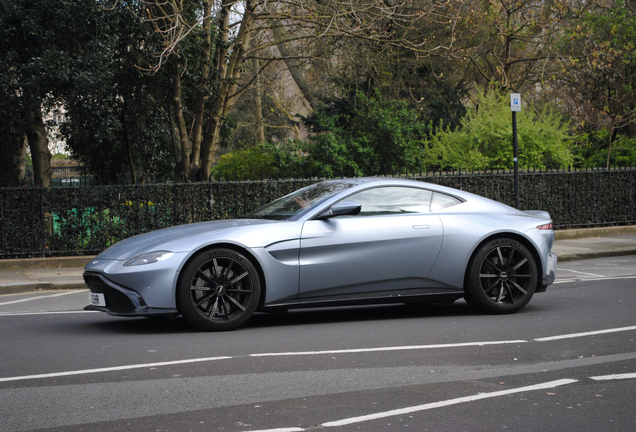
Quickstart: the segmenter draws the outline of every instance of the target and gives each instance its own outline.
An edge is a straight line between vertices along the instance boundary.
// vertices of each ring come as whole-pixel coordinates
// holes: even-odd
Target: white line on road
[[[533,340],[535,341],[541,342],[546,341],[550,341],[571,338],[590,336],[601,334],[613,333],[625,331],[636,330],[636,326],[629,326],[631,327],[626,327],[609,329],[594,331],[571,334],[553,336],[551,337],[537,338]]]
[[[34,297],[23,299],[6,302],[0,303],[0,306],[19,303],[35,300],[50,299],[48,298],[58,297],[66,295],[73,294],[80,292],[85,292],[88,290],[72,290],[74,291],[69,291],[61,293],[50,295],[41,295]]]
[[[605,276],[601,275],[583,272],[578,271],[569,269],[562,268],[558,268],[557,271],[567,271],[579,274],[587,275],[596,277],[601,278],[605,278]]]
[[[13,377],[0,378],[0,382],[15,381],[33,379],[48,378],[114,371],[171,365],[183,364],[219,360],[230,359],[235,358],[230,356],[217,357],[192,359],[177,360],[158,363],[119,366],[96,369],[81,370]],[[515,341],[479,342],[451,344],[446,344],[419,346],[386,347],[378,348],[359,349],[341,350],[317,351],[312,353],[308,352],[290,353],[274,353],[252,354],[248,356],[253,357],[278,356],[301,355],[347,353],[406,350],[413,349],[442,348],[469,346],[477,346],[494,345],[518,343],[525,343],[528,341],[520,340]]]
[[[17,316],[40,315],[68,314],[96,313],[104,313],[100,311],[84,310],[78,310],[76,311],[55,311],[33,312],[18,312],[14,313],[10,312],[4,313],[0,313],[0,317]]]
[[[171,365],[214,361],[219,360],[230,359],[233,357],[212,357],[208,358],[203,358],[184,360],[162,362],[142,364],[131,365],[94,369],[71,371],[54,373],[33,375],[13,377],[0,378],[0,382],[16,381],[20,380],[37,379],[86,374],[104,372],[117,371],[142,368],[164,366]]]
[[[250,354],[248,357],[304,356],[310,355],[355,353],[396,351],[462,347],[528,343],[526,340],[510,340],[508,341],[497,341],[471,342],[451,344],[422,345],[410,346],[384,347],[351,349],[339,350],[330,350],[306,352],[291,352]],[[155,363],[142,364],[119,366],[95,369],[80,370],[23,376],[0,378],[0,382],[4,382],[77,375],[133,369],[204,362],[237,358],[230,356],[216,357],[178,360]],[[611,333],[632,330],[636,330],[636,326],[627,327],[556,336],[534,339],[534,341],[541,342],[569,338]]]
[[[580,282],[601,281],[606,281],[626,279],[632,279],[636,278],[636,275],[631,275],[627,276],[617,276],[611,277],[589,278],[575,278],[555,280],[554,284],[558,284],[576,282]]]
[[[266,353],[254,354],[250,354],[250,357],[285,356],[298,356],[309,355],[332,354],[352,353],[375,352],[388,351],[411,350],[431,349],[440,348],[447,348],[473,346],[499,345],[504,344],[527,343],[527,340],[511,340],[509,341],[498,341],[476,342],[445,344],[425,345],[407,346],[385,347],[350,349],[316,351],[298,352]]]
[[[545,383],[500,391],[487,393],[481,393],[476,395],[464,397],[415,406],[356,417],[323,423],[319,426],[326,427],[337,427],[394,416],[401,415],[453,405],[491,398],[524,392],[549,389],[578,382],[573,379],[562,379]],[[256,431],[251,432],[302,432],[306,430],[301,428],[281,428]]]
[[[620,374],[610,375],[600,376],[590,377],[590,379],[595,380],[609,380],[628,379],[632,379],[636,378],[636,373],[630,373],[626,374]]]
[[[293,427],[291,428],[281,428],[264,430],[256,431],[250,431],[253,432],[303,432],[306,430],[302,428]]]
[[[513,389],[506,390],[488,393],[481,393],[476,395],[470,396],[405,408],[394,410],[363,416],[345,419],[331,422],[323,423],[322,426],[327,427],[341,426],[365,421],[378,419],[397,415],[401,415],[425,410],[442,407],[468,402],[501,396],[517,393],[545,389],[553,388],[577,382],[577,380],[569,379],[563,379],[540,384]]]

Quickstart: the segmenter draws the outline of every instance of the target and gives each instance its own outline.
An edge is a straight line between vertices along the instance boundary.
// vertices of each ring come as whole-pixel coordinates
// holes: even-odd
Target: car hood
[[[121,241],[109,247],[98,255],[96,259],[105,260],[126,260],[142,253],[160,250],[168,250],[172,252],[187,252],[199,245],[219,236],[224,232],[241,230],[248,227],[256,227],[264,225],[281,223],[282,221],[257,219],[240,219],[236,220],[224,220],[195,223],[171,227],[135,236]]]

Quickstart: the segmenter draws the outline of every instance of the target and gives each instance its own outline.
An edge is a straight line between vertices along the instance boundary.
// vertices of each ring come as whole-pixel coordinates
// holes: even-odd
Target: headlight
[[[125,262],[123,266],[134,266],[141,265],[150,264],[165,260],[171,257],[175,253],[167,251],[156,251],[139,255],[132,258]]]

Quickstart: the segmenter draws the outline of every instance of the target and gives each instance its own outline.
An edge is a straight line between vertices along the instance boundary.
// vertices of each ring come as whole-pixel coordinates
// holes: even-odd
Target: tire
[[[207,331],[223,331],[232,330],[242,325],[252,316],[259,302],[261,289],[259,275],[253,264],[242,254],[233,250],[220,248],[205,251],[196,255],[187,263],[182,272],[177,289],[176,297],[178,310],[189,324],[199,329]]]
[[[536,289],[538,276],[537,266],[531,253],[525,246],[518,242],[509,238],[499,238],[488,241],[480,247],[471,260],[468,268],[465,287],[465,300],[472,306],[483,312],[491,314],[504,314],[516,312],[524,307],[531,299]]]

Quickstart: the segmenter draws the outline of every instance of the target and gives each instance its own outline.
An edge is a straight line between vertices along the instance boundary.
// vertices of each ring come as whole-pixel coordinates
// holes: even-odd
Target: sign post
[[[512,117],[513,139],[514,182],[515,196],[515,208],[519,209],[520,205],[519,192],[519,183],[518,160],[518,153],[517,130],[517,119],[516,114],[521,111],[521,95],[518,93],[511,93],[511,105]]]

